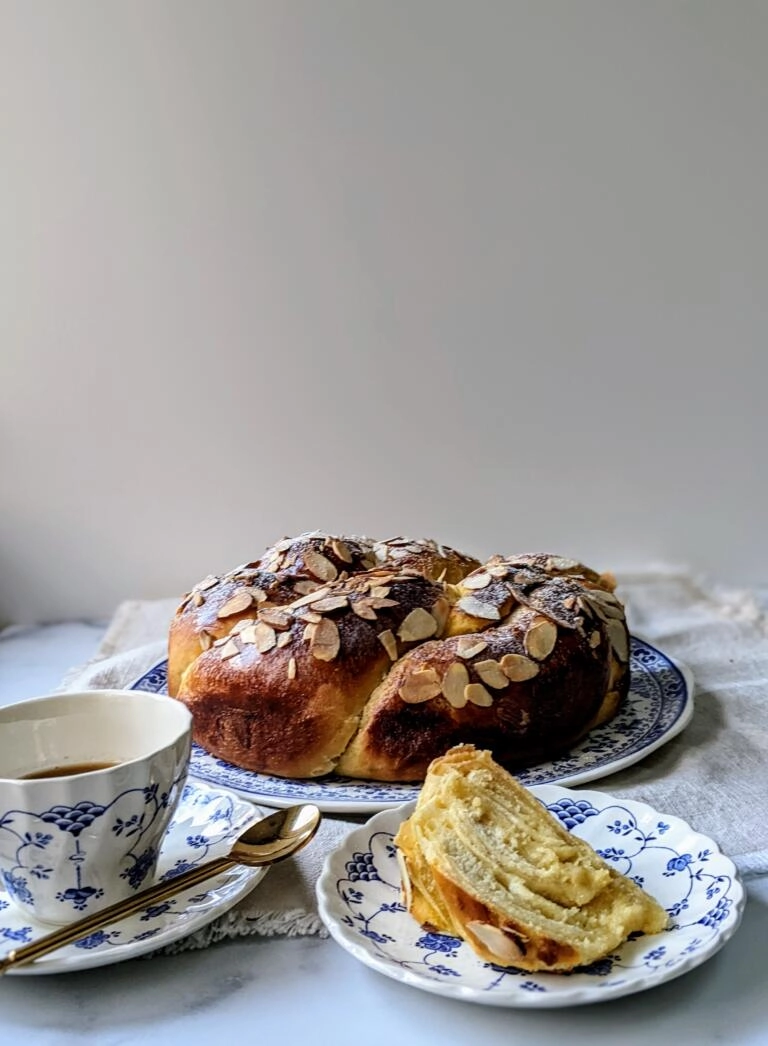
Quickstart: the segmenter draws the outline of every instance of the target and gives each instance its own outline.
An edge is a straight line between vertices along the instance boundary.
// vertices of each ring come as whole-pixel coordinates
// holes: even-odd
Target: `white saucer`
[[[556,785],[538,785],[530,789],[572,832],[587,840],[606,861],[644,887],[670,913],[670,926],[660,934],[631,938],[608,957],[568,973],[532,973],[484,962],[462,940],[423,929],[408,913],[400,900],[400,878],[392,836],[416,804],[382,812],[349,834],[325,862],[317,887],[320,915],[335,940],[359,961],[398,981],[429,992],[461,1000],[502,1007],[549,1008],[586,1004],[638,992],[682,975],[714,955],[737,930],[746,898],[734,865],[709,837],[697,833],[681,819],[659,813],[647,805],[588,790],[569,790]]]
[[[28,965],[8,970],[12,975],[34,975],[62,973],[115,963],[150,952],[190,934],[225,912],[250,891],[266,873],[267,869],[236,866],[203,885],[191,888],[165,901],[94,933],[73,945],[63,948]],[[158,864],[158,879],[167,879],[180,872],[226,854],[237,837],[264,812],[229,791],[191,781],[186,786],[162,848]],[[53,927],[34,921],[7,899],[7,893],[0,882],[0,954],[50,933]]]

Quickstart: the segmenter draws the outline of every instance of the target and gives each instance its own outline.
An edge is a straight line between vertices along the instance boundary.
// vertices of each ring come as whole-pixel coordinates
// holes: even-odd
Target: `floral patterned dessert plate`
[[[693,714],[693,678],[689,669],[640,638],[632,636],[630,662],[631,682],[629,695],[618,714],[609,723],[594,729],[578,744],[560,758],[522,769],[515,775],[526,786],[553,782],[586,783],[630,766],[667,742],[684,729]],[[228,788],[253,801],[280,808],[299,802],[313,802],[324,812],[363,814],[396,807],[417,797],[420,785],[366,781],[334,776],[317,779],[288,779],[242,769],[212,755],[198,745],[193,745],[190,773],[200,780]],[[132,684],[132,689],[167,693],[167,661],[162,661]]]
[[[647,805],[588,790],[571,791],[556,785],[537,785],[530,789],[573,833],[587,840],[614,868],[633,879],[658,900],[671,916],[667,930],[652,936],[635,935],[606,958],[568,973],[533,973],[486,963],[459,939],[424,929],[409,915],[401,901],[393,835],[416,804],[382,812],[352,832],[326,860],[317,887],[320,914],[332,937],[354,957],[379,972],[415,988],[465,1001],[503,1007],[550,1008],[591,1003],[638,992],[684,974],[714,955],[737,930],[746,898],[733,862],[720,852],[716,844],[678,818],[659,813]]]
[[[115,963],[153,951],[193,932],[228,910],[263,878],[268,869],[235,866],[203,885],[194,887],[94,933],[31,964],[7,970],[9,975],[57,974]],[[157,872],[158,879],[166,879],[228,853],[237,837],[264,812],[231,792],[188,781],[161,849]],[[51,932],[53,927],[33,920],[9,901],[7,892],[0,882],[0,954]]]

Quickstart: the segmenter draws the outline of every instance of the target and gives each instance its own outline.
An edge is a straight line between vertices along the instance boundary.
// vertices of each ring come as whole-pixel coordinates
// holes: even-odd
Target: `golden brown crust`
[[[571,577],[577,579],[584,587],[602,589],[608,592],[614,592],[616,585],[616,580],[612,573],[608,572],[599,573],[576,560],[556,555],[544,553],[529,553],[507,558],[495,556],[490,562],[502,560],[510,566],[523,568],[532,567],[542,571],[552,577]]]
[[[359,729],[339,761],[338,772],[351,776],[393,781],[421,781],[435,755],[463,742],[492,750],[496,759],[505,767],[518,767],[560,754],[580,738],[599,717],[608,684],[610,665],[604,654],[608,644],[605,623],[595,617],[591,632],[557,626],[551,650],[542,657],[530,657],[535,635],[550,618],[528,607],[517,606],[502,625],[482,632],[424,643],[399,660],[371,697]],[[412,679],[422,680],[427,672],[436,674],[435,695],[413,705],[403,698]],[[590,636],[597,632],[601,644],[590,646]],[[566,591],[578,593],[578,587],[568,582]],[[547,647],[540,644],[535,654],[543,654]]]
[[[422,539],[392,538],[374,544],[374,551],[379,565],[389,565],[403,569],[414,569],[433,580],[453,584],[457,583],[469,573],[480,566],[479,561],[452,548],[438,543],[431,539]]]
[[[428,539],[415,540],[398,538],[378,541],[363,537],[340,537],[317,531],[283,539],[267,549],[259,560],[242,565],[220,577],[209,575],[184,596],[170,627],[168,666],[168,688],[171,695],[176,696],[183,671],[216,640],[228,634],[238,621],[250,617],[259,606],[285,605],[319,587],[379,568],[413,569],[433,580],[457,581],[479,565],[478,561]]]
[[[457,743],[468,742],[490,749],[504,766],[515,767],[555,756],[616,712],[628,688],[628,635],[621,605],[602,576],[575,562],[541,554],[491,559],[481,568],[473,558],[426,540],[341,538],[315,533],[277,543],[257,562],[199,584],[178,610],[169,636],[169,690],[193,710],[195,739],[213,754],[246,768],[286,776],[315,776],[335,771],[349,776],[390,781],[421,781],[431,760]]]
[[[373,688],[396,657],[413,645],[407,625],[411,621],[437,635],[449,609],[441,586],[418,574],[394,574],[385,568],[329,585],[281,610],[283,619],[270,608],[260,609],[256,617],[239,621],[236,630],[194,661],[183,674],[177,696],[192,710],[194,738],[211,753],[246,768],[291,777],[313,777],[330,772],[357,727],[360,714]]]
[[[221,577],[212,576],[203,580],[183,599],[171,623],[169,636],[168,689],[172,696],[176,696],[183,671],[216,640],[228,635],[237,622],[253,614],[254,608],[262,604],[278,605],[290,602],[297,597],[290,581],[261,570],[254,564],[247,564]]]

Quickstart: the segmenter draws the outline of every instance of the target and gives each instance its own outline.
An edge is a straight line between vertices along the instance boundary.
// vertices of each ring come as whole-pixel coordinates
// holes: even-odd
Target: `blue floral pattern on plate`
[[[631,685],[629,696],[622,709],[610,723],[592,730],[584,740],[562,757],[521,770],[515,775],[527,786],[558,781],[583,784],[632,765],[671,739],[685,727],[693,713],[693,681],[690,670],[643,640],[632,636],[630,657]],[[299,802],[313,802],[324,812],[367,813],[399,806],[415,798],[419,790],[419,785],[371,782],[335,776],[319,779],[288,779],[241,769],[211,755],[198,745],[193,744],[190,773],[200,780],[230,788],[246,798],[276,807],[284,807]],[[131,688],[153,692],[167,693],[167,662],[163,661],[139,678]]]
[[[87,937],[36,962],[8,972],[16,976],[66,972],[113,963],[157,949],[193,932],[230,908],[266,874],[267,869],[236,867],[213,878],[204,887],[196,886]],[[237,837],[263,813],[259,809],[231,792],[189,780],[184,787],[180,801],[163,843],[158,861],[157,880],[170,879],[184,871],[226,854]],[[51,931],[52,927],[32,920],[8,900],[8,889],[0,884],[0,952],[31,941]]]
[[[533,973],[483,962],[461,939],[423,929],[408,913],[400,899],[400,877],[393,838],[399,824],[410,814],[414,804],[376,814],[367,824],[352,831],[336,851],[327,857],[317,888],[321,917],[335,940],[360,961],[386,975],[424,990],[482,1004],[512,1007],[556,1007],[582,1004],[634,993],[676,977],[701,964],[723,946],[740,924],[745,896],[735,867],[711,839],[699,834],[679,818],[659,814],[648,805],[592,791],[570,791],[552,784],[533,786],[531,790],[572,832],[587,840],[606,861],[650,892],[668,911],[671,923],[664,932],[651,936],[636,935],[604,959],[565,974]]]

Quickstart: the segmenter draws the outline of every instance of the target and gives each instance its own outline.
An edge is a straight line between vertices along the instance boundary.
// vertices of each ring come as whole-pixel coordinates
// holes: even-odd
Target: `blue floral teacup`
[[[191,738],[191,717],[185,705],[162,695],[131,691],[101,690],[44,697],[0,708],[0,881],[8,897],[37,920],[65,925],[138,891],[152,883],[163,837],[179,799],[188,770]]]

